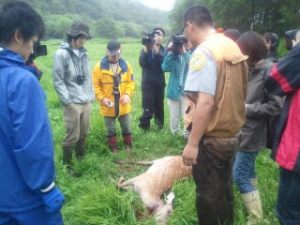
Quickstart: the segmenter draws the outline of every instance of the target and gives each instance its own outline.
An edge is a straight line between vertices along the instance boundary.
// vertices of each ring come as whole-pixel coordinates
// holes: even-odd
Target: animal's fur
[[[121,177],[117,185],[118,188],[127,189],[132,189],[138,193],[140,197],[146,208],[153,212],[157,222],[157,224],[166,224],[167,217],[172,211],[172,200],[174,199],[168,196],[171,200],[165,204],[161,198],[161,197],[165,192],[170,190],[175,182],[183,178],[191,176],[192,172],[191,166],[184,166],[181,156],[168,156],[163,158],[152,161],[153,163],[147,171],[135,177],[127,180]]]

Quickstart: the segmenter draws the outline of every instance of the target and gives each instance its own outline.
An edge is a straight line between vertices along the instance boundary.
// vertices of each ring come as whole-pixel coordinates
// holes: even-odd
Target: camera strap
[[[120,111],[119,107],[120,95],[119,87],[121,82],[121,75],[123,74],[123,70],[121,70],[118,74],[119,65],[120,64],[118,64],[116,72],[113,71],[114,75],[113,76],[113,91],[114,101],[115,105],[114,103],[115,111],[115,116],[119,116],[119,111]]]
[[[185,68],[185,64],[184,57],[183,55],[179,55],[179,62],[180,60],[179,67],[179,85],[181,89],[183,86],[184,80]]]
[[[69,53],[71,59],[73,63],[75,70],[76,76],[80,76],[82,73],[82,77],[84,74],[82,72],[81,68],[80,67],[80,54],[78,57],[78,63],[75,62],[74,57],[76,55],[71,49],[67,49],[67,50]]]

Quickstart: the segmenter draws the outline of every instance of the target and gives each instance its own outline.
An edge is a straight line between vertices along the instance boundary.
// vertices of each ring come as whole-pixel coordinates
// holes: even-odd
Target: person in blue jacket
[[[63,225],[63,220],[60,211],[64,198],[60,190],[55,184],[55,170],[53,156],[53,147],[51,131],[48,115],[45,102],[45,96],[36,78],[28,69],[25,62],[33,50],[33,44],[44,34],[44,24],[41,18],[27,3],[17,2],[3,4],[0,9],[0,120],[0,178],[1,182],[0,189],[0,225]]]
[[[187,137],[188,133],[186,130],[181,129],[180,123],[185,111],[185,99],[184,90],[185,82],[188,70],[188,66],[191,55],[191,44],[187,40],[183,43],[179,45],[172,42],[177,42],[173,40],[168,44],[167,52],[162,64],[162,70],[165,72],[170,72],[169,82],[167,86],[167,94],[168,102],[170,117],[170,130],[173,135],[178,134]]]

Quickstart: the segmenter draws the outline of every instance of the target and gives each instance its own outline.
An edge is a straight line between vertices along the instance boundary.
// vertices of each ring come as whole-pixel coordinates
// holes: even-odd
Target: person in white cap
[[[117,41],[113,40],[108,43],[106,56],[94,67],[93,76],[93,81],[96,98],[100,105],[100,113],[104,118],[105,124],[107,131],[107,144],[112,152],[118,152],[116,133],[115,120],[118,119],[122,130],[123,139],[125,147],[128,150],[132,148],[132,139],[130,123],[131,99],[134,89],[134,78],[132,66],[121,57],[121,44]]]

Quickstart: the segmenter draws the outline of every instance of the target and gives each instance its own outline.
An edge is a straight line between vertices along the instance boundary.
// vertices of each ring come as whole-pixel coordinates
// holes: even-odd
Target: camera
[[[300,29],[295,29],[291,30],[285,32],[285,37],[288,39],[294,40],[296,38],[296,34],[300,31]]]
[[[285,32],[285,34],[286,46],[287,50],[291,50],[293,47],[293,40],[296,41],[296,36],[299,31],[300,33],[300,29],[293,29],[295,30],[290,30]]]
[[[171,39],[172,45],[170,49],[168,50],[170,50],[176,55],[178,55],[179,54],[181,49],[182,49],[183,45],[187,44],[188,42],[187,38],[182,34],[175,34],[177,35],[172,35]]]
[[[145,36],[142,38],[142,44],[146,46],[150,46],[155,44],[154,36],[155,38],[155,35],[159,32],[154,32],[148,33],[145,32],[141,33]]]
[[[85,76],[83,75],[77,75],[76,80],[77,84],[79,85],[83,85],[83,84],[85,80]]]
[[[182,34],[178,35],[178,34],[174,35],[173,34],[171,41],[172,39],[173,46],[175,49],[179,49],[182,48],[183,45],[188,43],[188,41],[186,37]]]
[[[34,59],[40,56],[43,56],[47,55],[47,46],[45,45],[41,45],[40,42],[38,42],[34,44],[33,49],[33,53],[31,54],[26,62],[27,65],[29,65],[33,63]]]
[[[47,46],[45,45],[40,44],[40,42],[38,42],[34,44],[33,55],[34,58],[41,56],[43,56],[47,55]]]

